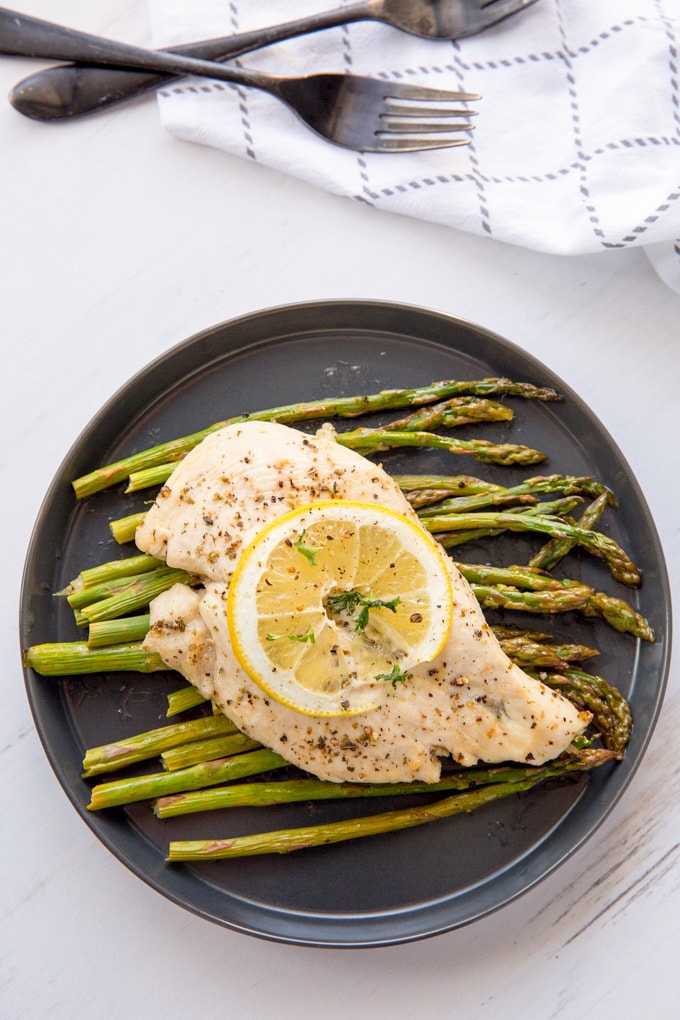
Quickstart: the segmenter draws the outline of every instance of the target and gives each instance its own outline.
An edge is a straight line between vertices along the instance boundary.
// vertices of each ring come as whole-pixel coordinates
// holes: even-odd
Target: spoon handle
[[[10,102],[22,114],[37,120],[58,120],[96,111],[133,98],[177,77],[173,71],[144,71],[111,66],[113,60],[121,59],[121,44],[5,9],[0,7],[0,53],[16,56],[76,61],[75,65],[53,67],[34,73],[17,84],[10,93]],[[273,26],[225,37],[168,48],[167,53],[207,60],[227,60],[277,42],[355,21],[374,18],[372,1],[355,4]],[[137,48],[128,47],[128,54]]]

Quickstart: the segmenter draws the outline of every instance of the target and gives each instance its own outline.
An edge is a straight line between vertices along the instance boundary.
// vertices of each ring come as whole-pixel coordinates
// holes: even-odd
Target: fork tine
[[[398,100],[396,99],[448,102],[457,102],[476,101],[482,98],[477,94],[471,93],[450,91],[417,85],[410,85],[397,82],[385,81],[385,98],[389,100]]]
[[[447,118],[477,116],[477,111],[464,108],[453,108],[436,105],[418,105],[414,103],[403,103],[387,98],[385,115],[391,116],[412,117]]]
[[[469,138],[443,138],[433,135],[423,138],[395,135],[378,135],[380,152],[397,152],[422,151],[461,146],[469,144]]]
[[[443,121],[394,120],[385,116],[382,120],[385,131],[391,134],[425,134],[446,133],[470,131],[474,129],[474,125],[467,122],[453,124]]]

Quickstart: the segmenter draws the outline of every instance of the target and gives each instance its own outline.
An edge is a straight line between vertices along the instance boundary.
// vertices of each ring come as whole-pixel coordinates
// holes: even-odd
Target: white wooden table
[[[375,299],[408,303],[459,315],[499,332],[545,362],[586,400],[616,440],[642,485],[659,530],[672,579],[680,569],[676,440],[680,423],[680,299],[660,282],[639,250],[579,258],[548,257],[370,210],[205,148],[180,143],[162,133],[153,98],[119,111],[69,124],[45,126],[24,119],[0,102],[0,318],[4,365],[1,407],[5,488],[2,504],[3,564],[7,587],[2,614],[3,711],[0,715],[1,810],[0,1015],[7,1018],[221,1015],[242,1018],[346,1017],[355,1012],[399,1018],[423,1015],[570,1020],[588,1013],[625,1020],[649,1013],[662,1020],[680,1016],[676,977],[680,908],[678,745],[680,697],[677,663],[651,747],[624,798],[585,846],[544,882],[501,911],[459,931],[400,947],[352,951],[306,949],[248,938],[208,923],[165,900],[128,872],[91,834],[64,797],[36,737],[23,687],[17,633],[20,576],[31,529],[45,491],[65,452],[96,411],[132,374],[175,343],[215,323],[264,307],[318,299]],[[23,0],[22,11],[136,42],[149,42],[145,3],[116,0],[87,5],[74,0]],[[37,64],[0,58],[0,94]]]

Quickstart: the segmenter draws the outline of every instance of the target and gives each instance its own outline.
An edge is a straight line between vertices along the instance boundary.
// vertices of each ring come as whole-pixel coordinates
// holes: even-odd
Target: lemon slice
[[[229,631],[234,653],[249,676],[272,698],[304,714],[319,716],[351,715],[374,709],[388,698],[414,665],[433,660],[447,641],[452,619],[452,590],[444,552],[421,526],[395,511],[370,504],[337,500],[310,504],[293,510],[266,526],[242,553],[231,581],[227,605]]]

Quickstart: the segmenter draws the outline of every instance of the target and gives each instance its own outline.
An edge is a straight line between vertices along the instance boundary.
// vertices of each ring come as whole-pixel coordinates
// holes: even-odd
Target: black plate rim
[[[197,915],[232,930],[277,942],[315,947],[352,948],[389,946],[429,937],[467,925],[507,905],[551,875],[569,857],[593,836],[620,800],[642,762],[657,723],[666,690],[670,663],[672,622],[670,583],[661,543],[643,493],[626,460],[614,440],[581,398],[546,365],[515,343],[478,324],[446,312],[413,305],[373,300],[323,300],[269,307],[212,325],[177,343],[131,376],[110,398],[81,431],[62,461],[45,495],[30,537],[21,585],[20,620],[21,651],[26,645],[31,622],[27,619],[28,587],[34,550],[52,503],[65,480],[74,477],[73,467],[86,438],[109,421],[114,410],[120,415],[129,395],[154,373],[166,373],[174,384],[171,365],[191,353],[198,354],[224,333],[244,336],[236,351],[263,341],[269,323],[276,324],[277,340],[282,340],[281,331],[343,331],[356,328],[378,333],[388,328],[398,333],[406,322],[412,337],[431,328],[460,329],[504,350],[537,376],[548,376],[577,412],[584,413],[599,429],[626,472],[652,535],[663,614],[664,645],[654,703],[634,760],[623,761],[606,804],[582,822],[580,836],[558,853],[547,854],[544,845],[532,853],[533,867],[499,900],[483,904],[453,921],[448,915],[446,902],[424,904],[388,914],[337,916],[291,914],[275,909],[265,926],[258,922],[259,907],[251,914],[236,903],[231,917],[191,900],[191,874],[173,890],[162,877],[148,873],[111,833],[109,825],[103,826],[99,816],[88,813],[69,776],[51,748],[52,738],[39,700],[41,678],[24,668],[26,692],[36,729],[54,774],[84,823],[124,866],[166,898]]]

